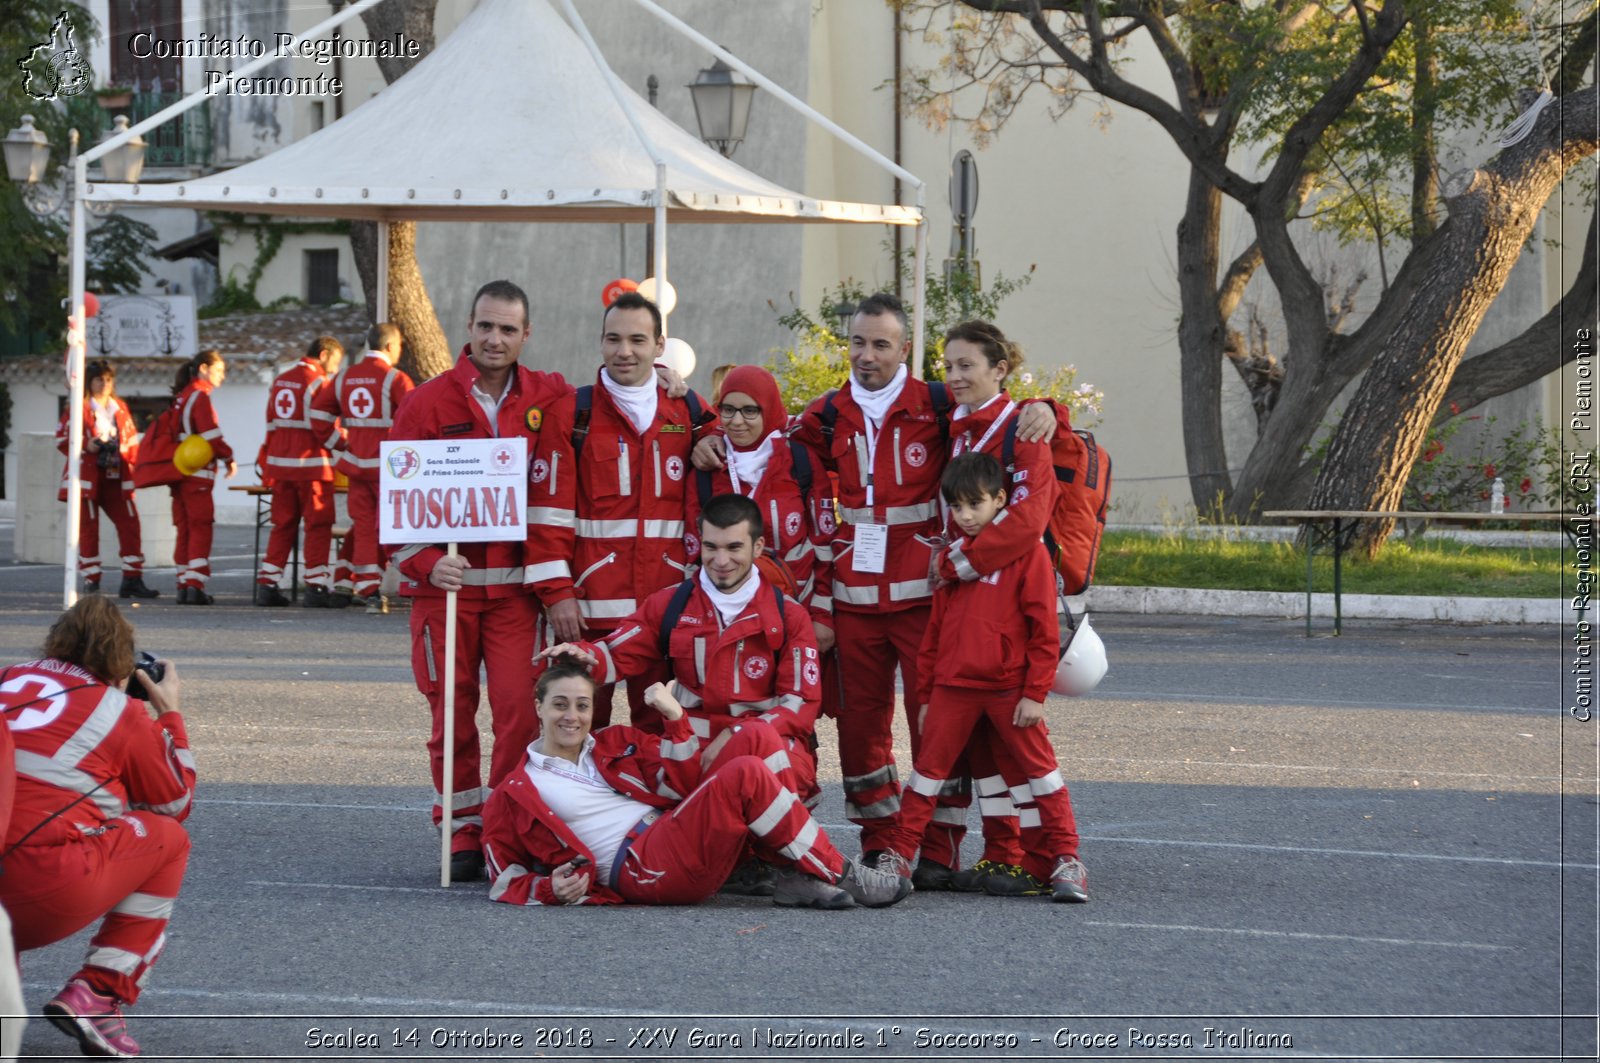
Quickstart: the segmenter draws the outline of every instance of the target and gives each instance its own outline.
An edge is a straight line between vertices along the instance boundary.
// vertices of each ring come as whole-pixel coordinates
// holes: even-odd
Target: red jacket
[[[1017,438],[1013,446],[1013,463],[1007,468],[1009,503],[969,544],[953,545],[941,555],[939,572],[942,579],[969,581],[994,572],[1026,554],[1042,537],[1058,496],[1049,441],[1029,443]],[[951,457],[973,450],[989,454],[1002,463],[1007,424],[1015,421],[1020,411],[1004,390],[986,407],[951,422]],[[1071,431],[1065,408],[1057,405],[1058,430]],[[946,539],[959,539],[959,531],[947,520]]]
[[[223,438],[210,395],[215,385],[197,378],[184,388],[173,401],[179,408],[179,441],[197,433],[209,441],[213,450],[213,462],[193,474],[191,478],[215,480],[215,465],[234,459],[232,449]]]
[[[970,582],[943,584],[934,594],[932,614],[919,652],[919,696],[926,705],[934,686],[1003,690],[1021,688],[1024,696],[1041,701],[1047,696],[1060,658],[1055,569],[1041,541],[1028,553],[993,573]]]
[[[111,468],[102,469],[99,455],[89,449],[89,445],[96,437],[96,424],[91,400],[85,398],[83,416],[83,438],[79,477],[85,484],[84,491],[92,492],[102,477],[121,480],[121,489],[132,492],[135,487],[132,472],[137,455],[139,434],[128,406],[121,398],[111,395],[109,399],[116,434],[115,445],[121,461]],[[55,436],[57,447],[64,455],[69,451],[70,415],[70,411],[61,418]],[[67,501],[68,467],[64,464],[58,500]]]
[[[770,555],[782,561],[797,584],[800,604],[811,611],[813,620],[832,627],[831,609],[815,606],[816,593],[820,590],[825,600],[831,597],[831,589],[817,586],[818,555],[831,556],[833,502],[830,483],[819,457],[809,453],[813,480],[809,497],[803,494],[793,472],[794,459],[789,443],[780,439],[774,443],[773,453],[758,485],[743,484],[743,493],[754,500],[763,514],[763,535]],[[685,548],[690,563],[699,560],[698,518],[702,506],[697,478],[687,493]],[[712,496],[735,491],[728,471],[724,468],[710,474]],[[825,520],[830,530],[826,535],[819,529]]]
[[[483,847],[491,881],[490,899],[511,904],[558,905],[549,876],[555,868],[580,855],[591,861],[591,887],[582,904],[621,904],[624,900],[605,881],[610,869],[593,865],[593,854],[549,808],[528,775],[526,754],[515,771],[494,789],[483,809]],[[671,808],[698,785],[702,774],[700,745],[686,717],[664,722],[664,734],[657,736],[621,724],[593,731],[595,765],[604,779],[621,794],[657,808]]]
[[[490,425],[483,409],[470,391],[480,375],[464,347],[454,367],[418,387],[397,412],[389,438],[396,440],[429,440],[449,438],[525,438],[532,453],[539,433],[541,411],[573,389],[558,375],[515,366],[494,425]],[[469,562],[460,596],[488,600],[523,594],[526,546],[524,542],[460,543],[459,552]],[[386,548],[402,572],[401,594],[422,597],[444,597],[446,592],[429,583],[429,574],[447,550],[438,544],[409,544]],[[531,508],[529,510],[529,533],[533,534]]]
[[[414,388],[411,377],[390,364],[382,352],[369,351],[359,363],[342,368],[329,385],[319,389],[313,403],[312,420],[325,446],[335,451],[335,469],[353,480],[377,481],[379,477],[379,453],[381,444],[389,437],[396,411]]]
[[[782,738],[802,738],[812,735],[821,700],[818,650],[808,613],[790,598],[781,614],[770,583],[758,588],[748,607],[725,628],[716,609],[697,581],[680,617],[668,635],[668,653],[674,678],[672,693],[692,718],[696,735],[708,739],[752,714],[772,725]],[[637,675],[662,660],[660,637],[662,622],[678,587],[668,587],[653,594],[601,642],[580,644],[601,661],[593,672],[596,683],[607,684]]]
[[[832,534],[831,555],[818,564],[819,587],[813,605],[827,604],[834,610],[875,613],[892,612],[927,604],[931,594],[930,559],[941,531],[938,485],[946,462],[947,443],[932,404],[927,383],[909,376],[881,426],[872,469],[865,467],[868,447],[864,416],[854,400],[852,381],[835,393],[832,400],[837,413],[830,448],[825,441],[822,418],[827,396],[814,400],[802,414],[793,436],[820,456],[826,469],[838,474],[839,527],[832,529],[832,514],[822,512],[819,531]],[[883,574],[857,573],[851,563],[856,524],[872,522],[890,526]],[[867,473],[873,474],[873,506],[867,509]]]
[[[329,384],[329,377],[318,362],[303,358],[270,385],[266,411],[267,434],[265,443],[263,476],[270,481],[331,481],[333,477],[332,455],[324,442],[326,432],[313,422],[312,408],[316,397]]]
[[[188,816],[196,778],[182,715],[171,711],[152,721],[144,702],[128,698],[75,664],[44,658],[0,670],[0,708],[15,744],[16,790],[5,846],[16,845],[25,834],[29,846],[59,845],[94,831],[129,809],[146,809],[182,820]]]
[[[576,597],[586,628],[607,632],[636,610],[640,599],[683,580],[687,565],[684,539],[686,494],[693,489],[690,457],[695,437],[688,402],[659,393],[655,419],[641,434],[596,377],[588,431],[576,464],[572,439],[577,403],[572,394],[545,410],[538,450],[530,471],[528,581],[546,607]]]

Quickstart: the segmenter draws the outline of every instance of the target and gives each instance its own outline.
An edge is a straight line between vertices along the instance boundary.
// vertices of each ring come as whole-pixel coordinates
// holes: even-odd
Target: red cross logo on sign
[[[356,418],[368,418],[372,413],[375,406],[373,396],[366,386],[358,386],[351,391],[348,397],[347,403],[350,413]]]
[[[52,679],[36,676],[20,676],[0,684],[0,695],[20,695],[18,702],[6,696],[4,700],[14,704],[28,704],[27,708],[7,716],[7,724],[12,731],[25,731],[47,726],[65,711],[68,701],[62,686]]]
[[[296,401],[294,392],[287,388],[280,388],[274,392],[273,401],[274,412],[279,419],[290,419],[294,417],[296,410]]]

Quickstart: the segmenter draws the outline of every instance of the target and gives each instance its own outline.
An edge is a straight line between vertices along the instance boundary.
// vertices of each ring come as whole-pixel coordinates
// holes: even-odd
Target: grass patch
[[[1561,596],[1562,552],[1559,548],[1482,547],[1453,540],[1426,539],[1413,542],[1392,541],[1374,562],[1346,553],[1342,566],[1343,591],[1349,593],[1494,597],[1556,598]],[[1105,534],[1094,577],[1098,584],[1304,592],[1306,584],[1306,554],[1289,542],[1230,541],[1218,538],[1188,538],[1183,535],[1109,531]],[[1331,592],[1333,585],[1332,547],[1322,547],[1316,554],[1314,590]]]

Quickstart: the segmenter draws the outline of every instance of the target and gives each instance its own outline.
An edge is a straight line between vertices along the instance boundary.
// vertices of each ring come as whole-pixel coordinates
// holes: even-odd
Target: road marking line
[[[1203,926],[1096,921],[1088,920],[1086,925],[1120,929],[1177,931],[1298,940],[1318,940],[1410,946],[1424,946],[1492,951],[1514,951],[1513,947],[1478,943],[1349,935],[1278,931],[1248,928],[1208,927]]]
[[[1317,855],[1347,856],[1451,862],[1480,863],[1513,866],[1541,867],[1561,869],[1600,871],[1600,865],[1515,858],[1503,858],[1440,854],[1392,852],[1313,847],[1277,846],[1260,844],[1211,842],[1187,840],[1110,837],[1085,835],[1081,840],[1099,843],[1118,843],[1207,848],[1235,849],[1251,851],[1303,853]]]
[[[1499,713],[1515,715],[1547,715],[1550,710],[1525,706],[1475,706],[1439,703],[1387,702],[1329,699],[1299,699],[1290,694],[1276,696],[1231,694],[1217,695],[1167,691],[1133,691],[1108,689],[1103,685],[1095,690],[1098,699],[1126,700],[1185,701],[1222,705],[1253,705],[1307,707],[1346,707],[1371,710],[1414,709],[1458,713]],[[1553,697],[1558,691],[1559,683],[1549,683]]]
[[[1512,775],[1504,773],[1480,773],[1429,771],[1403,767],[1387,768],[1331,765],[1278,764],[1274,763],[1117,757],[1085,757],[1066,755],[1059,760],[1089,763],[1112,763],[1242,768],[1266,770],[1275,769],[1289,771],[1325,771],[1369,774],[1423,776],[1449,778],[1487,778],[1517,781],[1564,781],[1564,776],[1524,775]]]
[[[408,806],[404,805],[334,804],[329,803],[305,802],[265,801],[238,799],[215,799],[209,798],[204,802],[208,805],[224,805],[341,810],[362,810],[416,813],[427,813],[431,811],[431,805]]]
[[[250,880],[245,883],[251,886],[329,889],[360,891],[432,893],[448,892],[439,887],[412,887],[329,883]]]

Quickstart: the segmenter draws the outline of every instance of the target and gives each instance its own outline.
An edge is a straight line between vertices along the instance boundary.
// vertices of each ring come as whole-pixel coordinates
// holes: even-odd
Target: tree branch
[[[1600,300],[1600,215],[1591,215],[1580,271],[1561,300],[1549,312],[1516,337],[1499,346],[1463,361],[1452,378],[1434,422],[1439,424],[1487,400],[1532,383],[1574,360],[1577,353],[1572,341],[1574,332],[1581,327],[1593,329]]]

